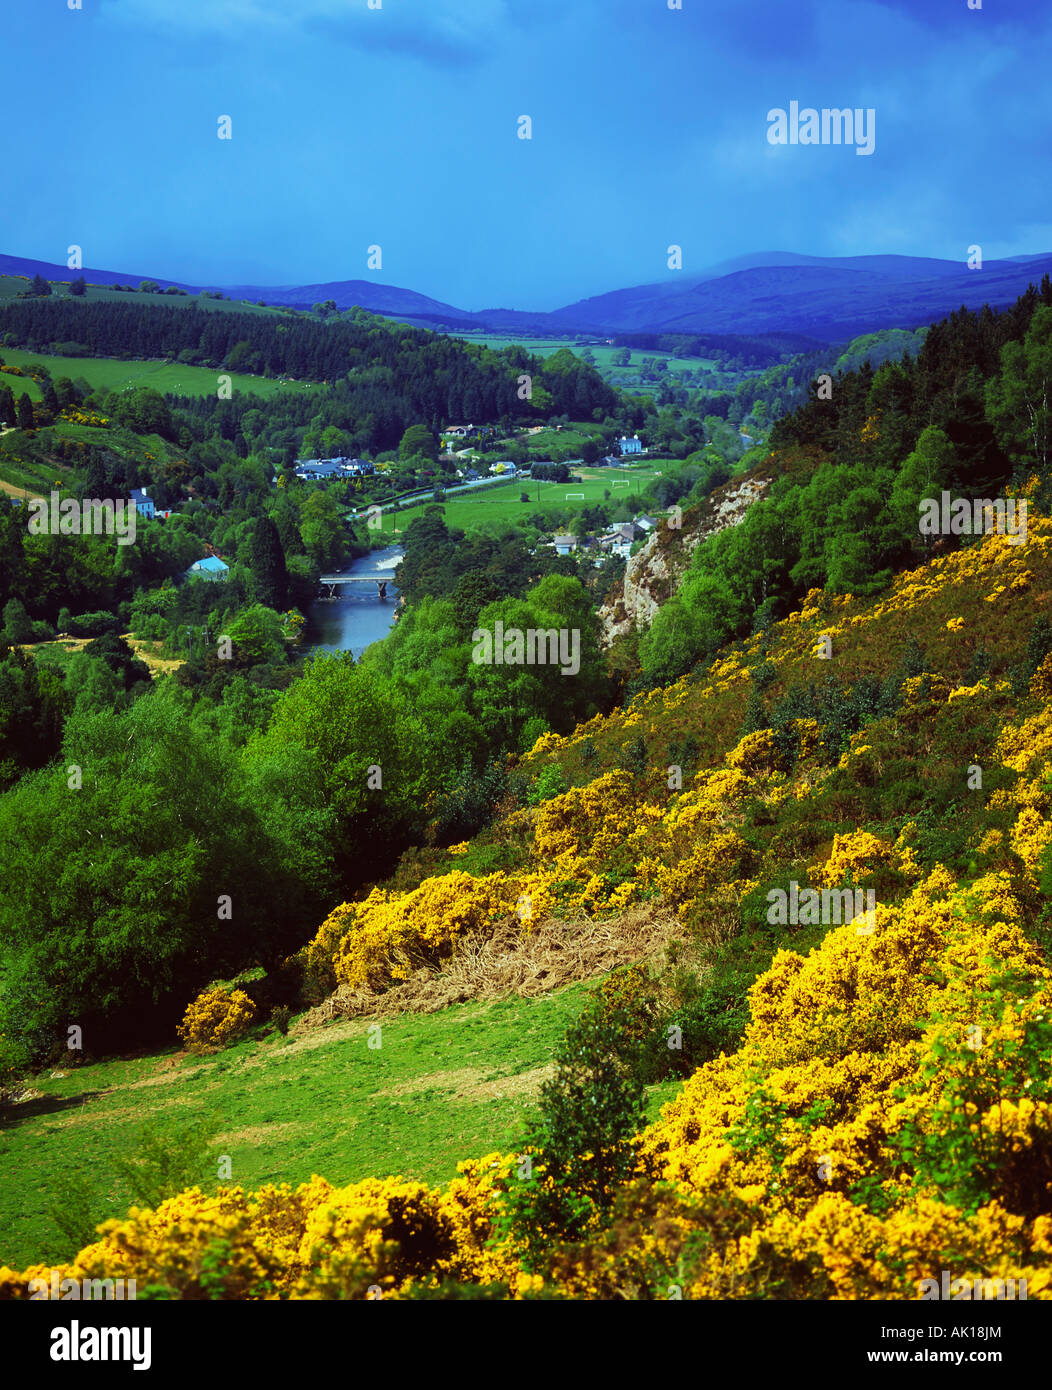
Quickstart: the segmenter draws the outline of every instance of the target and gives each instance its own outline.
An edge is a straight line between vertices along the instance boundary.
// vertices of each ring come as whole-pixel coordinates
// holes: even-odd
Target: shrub
[[[98,637],[110,632],[116,632],[119,626],[118,618],[110,611],[101,610],[70,617],[67,626],[63,629],[78,637]]]
[[[50,1181],[50,1196],[45,1208],[47,1216],[62,1234],[72,1254],[95,1241],[97,1224],[102,1218],[99,1196],[94,1181],[87,1173],[74,1168],[68,1171],[58,1171]]]
[[[648,761],[648,752],[646,742],[642,736],[638,736],[626,744],[624,750],[624,765],[626,770],[636,777],[643,777],[647,771]]]
[[[182,1021],[176,1030],[190,1051],[203,1051],[213,1048],[224,1047],[245,1033],[255,1017],[255,1009],[247,995],[241,990],[228,991],[217,988],[202,992],[188,1007]]]
[[[616,1194],[637,1165],[638,1135],[644,1120],[644,1085],[618,1024],[589,1010],[568,1032],[556,1055],[556,1075],[542,1087],[539,1117],[528,1127],[525,1147],[530,1153],[530,1173],[509,1186],[497,1228],[511,1235],[522,1250],[522,1265],[529,1273],[537,1272],[555,1246],[575,1240],[607,1224]]]
[[[616,1026],[624,1040],[635,1043],[641,1042],[652,1033],[656,1020],[656,993],[644,962],[637,962],[631,965],[613,970],[590,994],[592,1013],[598,1021]]]
[[[535,806],[567,793],[568,785],[560,766],[556,764],[542,770],[533,785],[527,792],[527,800],[529,804]]]

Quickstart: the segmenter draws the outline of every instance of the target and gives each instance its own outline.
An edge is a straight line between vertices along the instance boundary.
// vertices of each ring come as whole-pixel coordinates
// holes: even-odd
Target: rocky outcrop
[[[765,495],[771,484],[770,473],[762,469],[755,470],[718,488],[701,504],[684,512],[680,528],[667,526],[667,516],[640,550],[629,559],[623,580],[612,589],[599,614],[603,644],[608,647],[616,637],[648,627],[658,609],[678,590],[695,549],[706,538],[739,523],[751,505]]]

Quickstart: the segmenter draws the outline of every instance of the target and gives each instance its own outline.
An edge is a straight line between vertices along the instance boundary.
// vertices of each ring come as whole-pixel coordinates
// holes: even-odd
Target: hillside
[[[624,710],[540,741],[522,765],[534,777],[558,767],[571,789],[499,819],[476,840],[404,865],[395,883],[332,913],[308,951],[315,970],[332,969],[343,1000],[331,1016],[383,1015],[387,990],[437,993],[452,974],[460,998],[487,997],[489,972],[478,967],[493,929],[529,894],[530,909],[501,949],[512,957],[555,920],[562,953],[635,911],[672,913],[676,925],[645,976],[625,974],[611,1014],[658,1031],[681,1027],[685,1052],[665,1051],[666,1067],[687,1075],[679,1095],[646,1130],[607,1221],[584,1228],[578,1245],[543,1257],[498,1219],[519,1158],[488,1153],[484,1134],[453,1182],[437,1189],[406,1176],[347,1185],[347,1168],[301,1186],[187,1193],[117,1224],[69,1266],[79,1276],[116,1268],[191,1298],[211,1240],[231,1240],[220,1296],[253,1297],[266,1277],[285,1295],[361,1297],[372,1282],[392,1296],[420,1296],[433,1280],[488,1286],[488,1297],[538,1295],[566,1297],[654,1297],[671,1279],[691,1298],[911,1298],[945,1267],[964,1278],[1026,1279],[1030,1300],[1051,1294],[1052,1093],[1046,1064],[1052,997],[1046,900],[1052,746],[1052,521],[1032,515],[1025,544],[991,535],[904,575],[874,601],[811,593],[802,609],[720,654],[709,670],[638,697]],[[791,884],[874,893],[873,918],[778,923],[767,904]],[[90,1067],[73,1084],[34,1083],[69,1104],[92,1089]],[[266,1059],[273,1043],[242,1044],[240,1065]],[[696,970],[701,993],[683,993],[683,965]],[[13,1294],[34,1270],[3,1276]],[[31,1140],[47,1109],[19,1126]]]

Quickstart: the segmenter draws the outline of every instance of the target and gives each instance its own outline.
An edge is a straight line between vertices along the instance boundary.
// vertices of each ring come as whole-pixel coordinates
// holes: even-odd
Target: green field
[[[81,378],[93,388],[120,390],[146,384],[160,392],[190,396],[215,395],[220,370],[165,361],[122,360],[106,358],[53,356],[4,346],[0,353],[6,365],[24,368],[36,363],[46,366],[55,380],[66,377],[72,380]],[[316,383],[268,378],[245,374],[225,373],[230,376],[232,390],[269,397],[283,390],[304,392],[316,388]],[[0,382],[10,385],[15,394],[28,393],[34,401],[41,398],[40,386],[30,378],[0,373]]]
[[[605,379],[615,386],[622,385],[634,390],[639,388],[629,384],[629,378],[635,378],[645,358],[664,359],[668,362],[668,371],[674,374],[677,369],[696,371],[700,366],[715,368],[715,363],[711,358],[697,357],[680,357],[654,349],[632,349],[629,365],[623,367],[614,364],[613,358],[621,349],[606,343],[581,343],[569,338],[522,337],[478,332],[461,332],[454,335],[470,342],[483,344],[494,350],[515,346],[542,357],[550,356],[562,348],[567,348],[580,357],[586,348],[593,354],[596,368]],[[650,392],[655,389],[654,383],[644,388]]]
[[[612,501],[633,496],[661,472],[661,466],[643,465],[628,469],[575,467],[574,472],[583,479],[580,483],[543,482],[520,478],[457,495],[452,493],[443,504],[447,524],[464,529],[481,523],[523,521],[540,508],[551,507],[578,510],[604,500],[606,490],[610,491]],[[387,532],[402,531],[429,506],[435,505],[430,498],[410,507],[383,514],[383,530]],[[529,503],[521,502],[520,497],[524,491],[529,493]]]
[[[96,1183],[100,1198],[92,1214],[99,1220],[124,1214],[131,1196],[109,1166],[113,1156],[134,1156],[144,1122],[169,1133],[218,1115],[217,1152],[231,1157],[233,1182],[251,1187],[268,1182],[302,1183],[317,1173],[336,1183],[399,1173],[435,1184],[451,1178],[460,1159],[514,1149],[559,1040],[584,1003],[584,984],[533,1000],[512,997],[457,1006],[432,1014],[405,1014],[383,1021],[380,1049],[368,1048],[368,1019],[339,1023],[284,1040],[272,1027],[220,1053],[203,1057],[174,1052],[48,1070],[33,1081],[34,1097],[7,1109],[0,1130],[0,1158],[6,1178],[0,1190],[0,1263],[18,1267],[62,1258],[72,1252],[46,1214],[64,1174],[85,1173]],[[678,1090],[677,1082],[652,1087],[648,1097],[651,1116]]]

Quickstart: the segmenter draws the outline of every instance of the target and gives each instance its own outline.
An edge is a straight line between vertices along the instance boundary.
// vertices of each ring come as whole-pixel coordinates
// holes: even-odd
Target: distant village
[[[581,551],[595,551],[596,563],[607,556],[620,556],[627,559],[635,542],[647,538],[657,524],[653,517],[642,515],[631,520],[614,523],[598,534],[581,536],[569,533],[556,533],[548,544],[559,556]],[[293,471],[295,477],[305,483],[361,479],[378,473],[373,461],[360,458],[334,457],[297,459]],[[553,460],[533,460],[528,466],[519,467],[511,460],[499,460],[480,471],[465,460],[453,471],[458,484],[446,485],[446,491],[491,481],[531,478],[533,468],[551,468],[556,466]],[[622,436],[617,440],[618,452],[598,458],[594,464],[586,465],[583,459],[566,459],[565,467],[624,467],[628,461],[640,458],[648,452],[638,434]],[[472,454],[470,447],[454,453],[455,444],[482,438],[493,432],[492,427],[469,424],[450,425],[440,435],[448,458]],[[183,574],[183,579],[222,582],[229,577],[229,567],[219,555],[210,552],[193,563]],[[146,487],[131,489],[130,497],[139,515],[146,519],[166,519],[179,513],[157,506]],[[347,519],[357,519],[357,512],[350,512]],[[536,427],[528,433],[538,433],[544,427]]]

